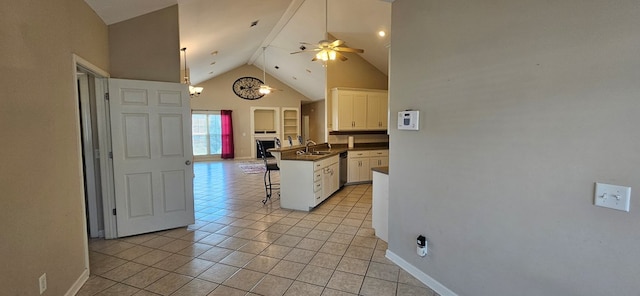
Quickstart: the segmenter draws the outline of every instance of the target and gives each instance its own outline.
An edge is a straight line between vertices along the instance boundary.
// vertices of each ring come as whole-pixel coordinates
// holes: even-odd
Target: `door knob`
[[[190,165],[192,163],[190,162],[192,161],[189,160],[185,161],[185,163],[186,165]]]

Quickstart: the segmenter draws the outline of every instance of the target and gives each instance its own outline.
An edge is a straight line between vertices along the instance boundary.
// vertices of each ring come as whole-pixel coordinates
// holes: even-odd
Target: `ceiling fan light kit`
[[[332,61],[338,58],[342,61],[348,60],[348,58],[339,52],[365,53],[363,49],[352,48],[345,46],[343,40],[338,39],[333,41],[327,40],[321,40],[316,44],[312,44],[304,42],[301,42],[300,51],[290,53],[295,54],[303,52],[316,52],[314,58],[312,58],[312,61],[320,61],[325,64],[328,61]],[[325,0],[325,37],[328,38],[328,2],[329,1]],[[317,48],[310,49],[308,51],[305,45],[315,46]]]

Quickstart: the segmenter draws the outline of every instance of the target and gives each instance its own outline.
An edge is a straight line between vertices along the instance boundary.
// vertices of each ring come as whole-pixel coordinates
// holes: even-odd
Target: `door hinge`
[[[113,159],[113,152],[109,152],[109,154],[108,154],[110,159]]]
[[[109,93],[105,93],[104,98],[105,96],[105,100],[109,100],[110,96],[109,98]]]
[[[112,213],[113,215],[117,215],[115,207],[112,211]]]

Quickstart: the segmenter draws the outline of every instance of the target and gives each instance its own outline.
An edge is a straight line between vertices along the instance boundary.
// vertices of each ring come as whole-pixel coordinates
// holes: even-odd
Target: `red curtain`
[[[233,138],[232,115],[232,110],[221,110],[221,123],[222,145],[221,158],[226,159],[234,159],[234,143]]]

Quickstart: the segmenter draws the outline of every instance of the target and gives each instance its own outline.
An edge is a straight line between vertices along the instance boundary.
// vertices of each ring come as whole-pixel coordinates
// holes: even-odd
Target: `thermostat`
[[[419,111],[415,110],[405,110],[407,111],[402,111],[398,112],[398,129],[401,130],[419,130]]]

